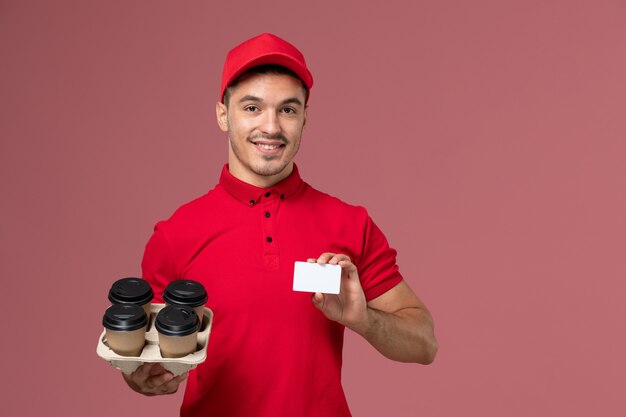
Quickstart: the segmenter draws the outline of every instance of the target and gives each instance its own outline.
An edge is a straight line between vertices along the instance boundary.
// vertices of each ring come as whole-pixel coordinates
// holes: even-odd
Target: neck
[[[289,176],[293,171],[293,162],[290,162],[283,170],[276,174],[272,175],[262,175],[252,172],[248,169],[244,169],[240,164],[229,161],[228,170],[234,177],[244,182],[257,187],[264,188],[269,188],[280,182]]]

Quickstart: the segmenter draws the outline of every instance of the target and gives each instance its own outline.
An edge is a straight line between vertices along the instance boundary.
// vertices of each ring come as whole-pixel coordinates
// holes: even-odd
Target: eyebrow
[[[248,102],[246,101],[259,102],[263,102],[263,99],[260,98],[252,95],[246,95],[240,99],[238,103]],[[284,100],[279,104],[281,105],[292,104],[296,104],[302,106],[302,102],[297,98],[295,97],[291,97],[293,98],[288,98]]]
[[[263,100],[255,96],[250,95],[246,95],[239,100],[239,103],[242,103],[248,101],[252,101],[259,102],[263,101]]]
[[[292,104],[296,104],[302,106],[302,103],[298,98],[294,97],[293,98],[289,98],[281,102],[281,105]]]

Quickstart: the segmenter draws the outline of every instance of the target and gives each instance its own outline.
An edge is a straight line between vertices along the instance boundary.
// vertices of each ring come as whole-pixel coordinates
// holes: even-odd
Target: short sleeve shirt
[[[354,262],[367,300],[375,298],[397,285],[402,279],[396,264],[396,254],[364,208],[350,205],[314,189],[302,180],[296,166],[290,176],[271,188],[259,188],[243,182],[231,175],[226,164],[222,171],[219,184],[205,195],[181,207],[167,220],[157,223],[154,233],[147,245],[142,264],[143,276],[153,287],[156,302],[162,302],[162,290],[174,279],[191,279],[201,282],[208,292],[207,306],[214,312],[214,321],[207,350],[207,360],[190,373],[181,410],[181,416],[273,416],[351,416],[341,385],[341,365],[344,327],[324,317],[311,301],[311,294],[292,291],[294,262],[315,258],[325,252],[345,254]]]

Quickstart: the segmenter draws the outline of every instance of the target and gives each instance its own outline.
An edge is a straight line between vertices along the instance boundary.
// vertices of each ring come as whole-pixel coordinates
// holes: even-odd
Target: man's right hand
[[[180,383],[186,379],[188,374],[185,373],[175,377],[159,363],[152,363],[146,362],[130,374],[122,374],[127,384],[135,391],[141,394],[148,396],[172,394],[177,392]]]

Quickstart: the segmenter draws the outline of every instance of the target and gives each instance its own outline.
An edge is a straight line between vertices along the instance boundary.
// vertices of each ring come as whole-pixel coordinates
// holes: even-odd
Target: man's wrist
[[[357,322],[346,326],[358,334],[366,338],[372,331],[379,319],[377,311],[370,308],[366,306],[364,317],[363,319]]]

